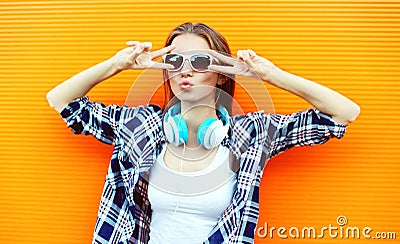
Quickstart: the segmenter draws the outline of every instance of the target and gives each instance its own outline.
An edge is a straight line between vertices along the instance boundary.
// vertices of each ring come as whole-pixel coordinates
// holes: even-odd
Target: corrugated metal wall
[[[347,226],[372,227],[371,235],[378,231],[396,231],[399,236],[400,202],[399,110],[400,90],[398,83],[400,72],[400,2],[390,1],[250,1],[194,1],[17,1],[0,3],[0,243],[86,243],[90,242],[105,174],[112,148],[89,137],[73,136],[55,112],[50,109],[45,99],[46,92],[56,85],[79,71],[109,57],[124,46],[126,40],[152,41],[154,48],[161,48],[170,29],[185,21],[205,22],[220,31],[228,40],[234,53],[239,49],[252,48],[259,54],[270,59],[284,69],[316,81],[339,91],[360,104],[362,113],[357,121],[351,125],[343,141],[334,140],[323,146],[295,149],[279,156],[269,162],[262,182],[260,227],[296,227],[337,225],[336,219],[340,214],[348,218]],[[131,85],[140,72],[128,70],[93,89],[88,95],[93,99],[108,103],[123,103]],[[277,112],[286,113],[309,107],[306,103],[283,91],[267,85]],[[280,239],[274,231],[274,237],[258,238],[256,243],[310,243],[308,239]],[[344,241],[332,238],[327,233],[318,243],[336,243]],[[362,238],[355,243],[380,243],[377,239]]]

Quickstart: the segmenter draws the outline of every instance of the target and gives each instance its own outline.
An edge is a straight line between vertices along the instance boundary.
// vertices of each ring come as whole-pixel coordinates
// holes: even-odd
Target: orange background
[[[72,135],[58,115],[49,107],[45,99],[46,92],[59,83],[76,73],[111,56],[118,50],[123,48],[127,40],[152,41],[155,49],[161,48],[169,31],[178,24],[188,21],[204,22],[216,28],[228,39],[234,54],[239,49],[252,48],[260,55],[268,58],[283,69],[316,81],[342,93],[358,103],[362,109],[360,117],[350,126],[343,140],[333,140],[322,146],[294,149],[271,160],[267,165],[262,184],[259,226],[296,227],[312,226],[318,229],[331,224],[337,227],[336,218],[341,214],[348,218],[347,226],[372,227],[371,235],[378,231],[397,232],[397,240],[358,239],[333,239],[328,236],[312,241],[318,243],[397,243],[400,238],[400,113],[398,108],[400,99],[400,2],[394,1],[298,1],[251,1],[241,2],[229,0],[177,1],[18,1],[0,2],[0,243],[90,243],[99,201],[112,148],[89,137]],[[89,94],[92,100],[122,104],[139,71],[127,71],[116,76],[93,89]],[[282,90],[267,85],[277,113],[288,113],[309,107],[304,101]],[[275,233],[273,237],[257,238],[256,243],[311,243],[308,239],[279,239]]]

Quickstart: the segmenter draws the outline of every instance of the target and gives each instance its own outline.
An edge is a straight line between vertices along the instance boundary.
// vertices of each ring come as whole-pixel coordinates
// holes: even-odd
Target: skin
[[[177,71],[168,71],[171,83],[171,88],[173,92],[181,101],[183,106],[202,103],[213,105],[214,99],[215,89],[210,89],[203,91],[198,91],[201,89],[195,89],[183,90],[179,84],[183,81],[188,81],[193,85],[192,88],[201,85],[213,88],[217,85],[218,74],[213,72],[195,72],[191,67],[188,60],[185,60],[183,67]],[[178,53],[189,54],[203,52],[206,50],[210,50],[208,43],[202,38],[192,34],[183,34],[175,38],[171,44],[177,47],[173,51],[173,53]]]
[[[224,56],[215,51],[211,50],[206,41],[202,38],[193,34],[182,34],[173,40],[172,45],[155,51],[151,51],[151,43],[132,41],[127,42],[128,47],[118,52],[112,57],[73,76],[49,91],[46,97],[51,107],[59,112],[73,100],[87,94],[94,86],[124,70],[135,69],[163,69],[174,68],[170,65],[152,61],[168,52],[185,53],[200,49],[209,53],[219,60],[220,65],[211,65],[208,72],[197,72],[191,69],[187,60],[181,70],[169,73],[172,91],[181,101],[181,112],[187,123],[189,131],[189,138],[185,150],[182,146],[176,147],[169,144],[164,159],[168,167],[175,170],[190,171],[200,170],[208,166],[215,155],[216,148],[208,150],[198,144],[196,137],[197,129],[201,122],[210,117],[216,118],[215,109],[215,87],[218,81],[216,73],[234,74],[258,79],[285,90],[304,99],[320,111],[330,115],[337,122],[341,124],[347,124],[355,120],[359,114],[360,110],[359,106],[339,93],[317,83],[287,72],[281,69],[268,60],[259,56],[252,50],[238,50],[237,58]],[[183,81],[191,83],[190,89],[182,89],[181,85]],[[180,170],[182,158],[183,166]],[[231,168],[237,168],[232,165],[231,161]]]
[[[214,72],[195,72],[191,67],[188,60],[186,60],[181,70],[169,73],[171,89],[181,102],[181,113],[187,122],[189,131],[189,139],[187,143],[187,147],[199,147],[196,137],[198,126],[206,119],[210,117],[216,118],[215,105],[215,88],[217,83],[221,84],[218,80],[218,74]],[[210,50],[208,43],[201,37],[191,34],[184,34],[175,38],[171,44],[177,47],[172,52],[179,53],[190,53],[191,50]],[[189,82],[192,86],[188,89],[184,89],[179,85],[183,82]]]
[[[339,93],[317,83],[296,75],[292,74],[281,69],[265,58],[259,56],[251,49],[239,50],[237,53],[237,58],[226,57],[214,51],[213,55],[227,65],[221,66],[211,65],[208,69],[218,72],[230,74],[234,74],[259,79],[270,84],[287,91],[304,99],[320,111],[330,115],[337,123],[347,125],[356,119],[360,112],[360,107],[349,99]]]
[[[218,73],[212,72],[197,72],[192,69],[187,59],[180,70],[169,73],[171,88],[172,92],[178,97],[181,103],[181,114],[185,119],[188,129],[188,140],[184,148],[181,146],[177,147],[172,144],[168,145],[168,149],[164,156],[164,162],[172,169],[179,171],[181,166],[182,155],[184,155],[184,159],[182,171],[195,171],[203,169],[209,165],[216,154],[217,148],[208,150],[200,146],[196,137],[198,128],[203,121],[208,118],[217,118],[215,108],[215,88],[217,84],[222,85],[221,81],[218,81]],[[172,52],[179,53],[189,54],[210,51],[210,47],[205,39],[193,34],[185,34],[177,36],[172,42],[172,45],[176,47]],[[191,84],[189,89],[181,87],[182,82],[187,82]]]

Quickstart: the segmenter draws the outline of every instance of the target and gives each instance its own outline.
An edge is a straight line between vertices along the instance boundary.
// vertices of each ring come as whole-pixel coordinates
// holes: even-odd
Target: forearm
[[[77,74],[63,82],[51,90],[47,93],[46,97],[51,107],[53,107],[56,111],[61,112],[64,107],[73,100],[77,98],[85,96],[94,86],[119,72],[117,68],[116,68],[112,59],[108,59],[85,70]]]
[[[270,83],[276,86],[300,97],[304,99],[320,111],[330,115],[337,122],[343,124],[347,124],[356,119],[360,111],[359,106],[341,94],[326,87],[301,77],[282,70],[276,67],[270,72],[271,78]]]

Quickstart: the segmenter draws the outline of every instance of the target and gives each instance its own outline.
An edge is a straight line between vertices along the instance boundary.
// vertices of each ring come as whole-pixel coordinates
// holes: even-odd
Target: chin
[[[201,86],[203,87],[191,87],[190,89],[186,89],[184,90],[180,89],[178,93],[173,92],[175,95],[180,101],[185,102],[193,103],[212,100],[213,102],[215,99],[215,87],[205,86]]]

